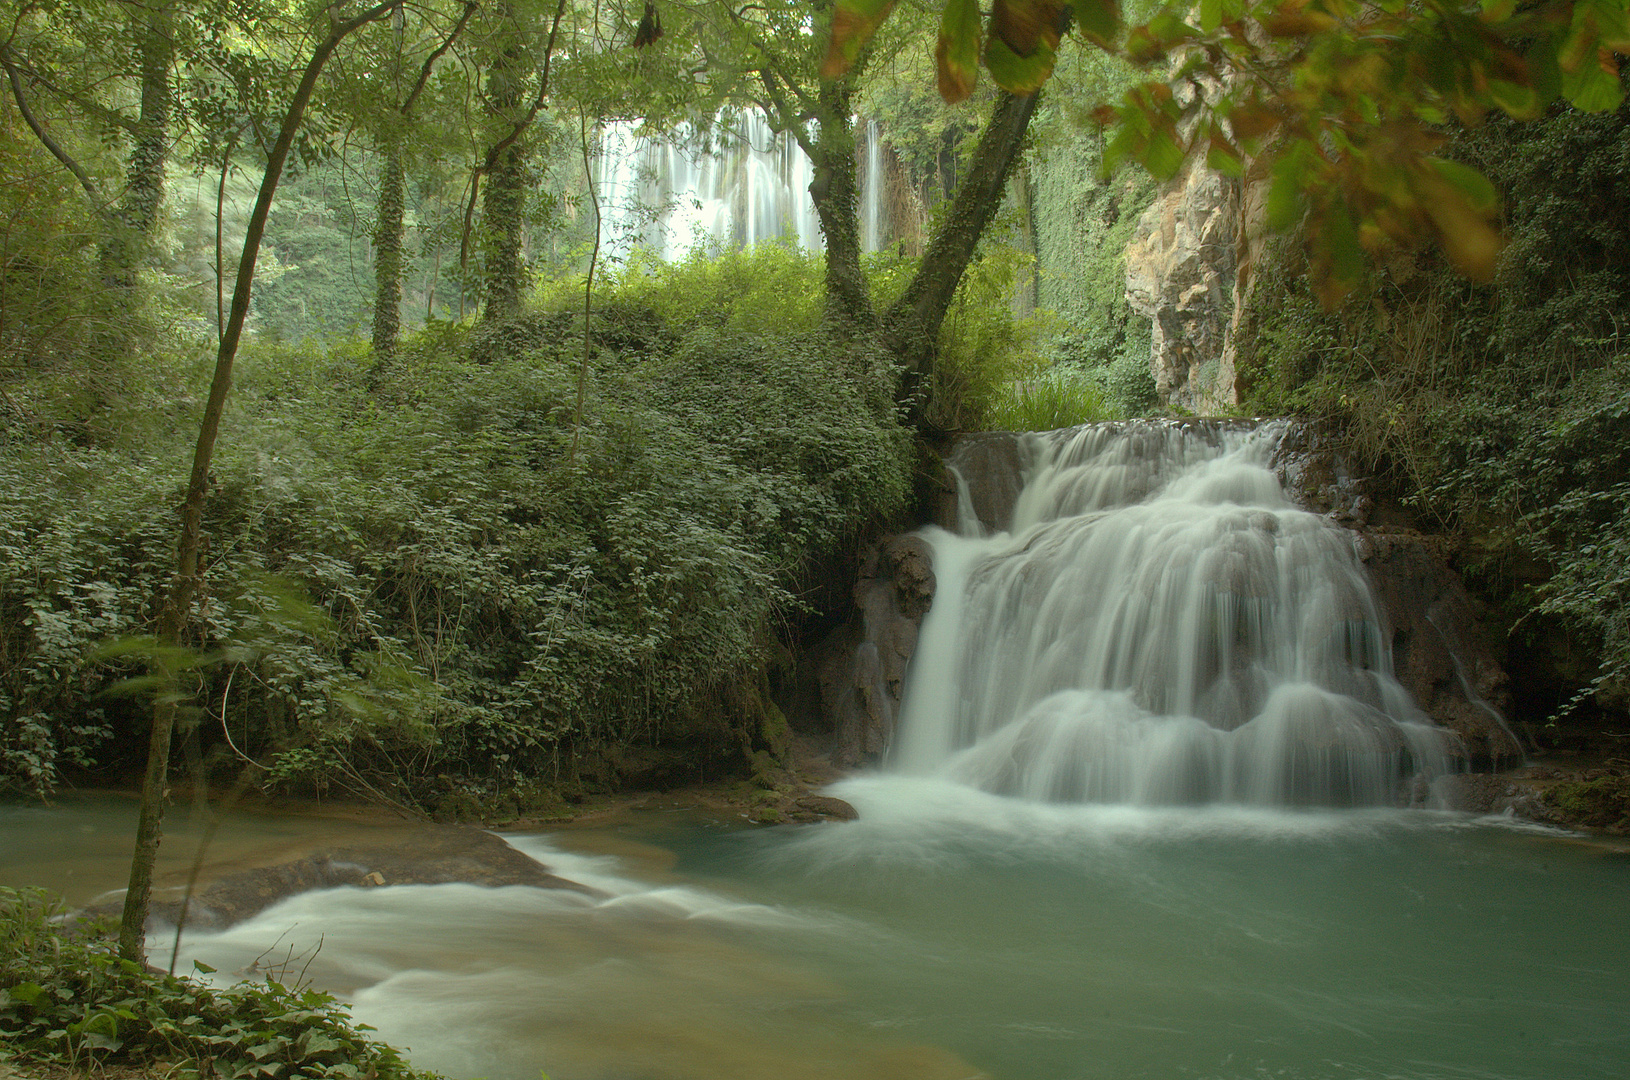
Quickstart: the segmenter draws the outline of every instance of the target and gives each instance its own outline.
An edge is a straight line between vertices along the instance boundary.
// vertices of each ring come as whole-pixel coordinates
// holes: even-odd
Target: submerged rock
[[[350,845],[318,851],[294,861],[235,872],[198,890],[187,904],[186,925],[198,929],[219,929],[241,922],[287,898],[307,891],[344,886],[367,888],[415,884],[467,883],[491,887],[517,885],[591,892],[586,887],[550,873],[547,868],[491,833],[461,825],[428,825],[414,831],[409,838],[381,846]],[[182,889],[155,891],[150,907],[150,921],[175,925],[181,917]],[[87,914],[117,916],[119,899],[94,905]]]

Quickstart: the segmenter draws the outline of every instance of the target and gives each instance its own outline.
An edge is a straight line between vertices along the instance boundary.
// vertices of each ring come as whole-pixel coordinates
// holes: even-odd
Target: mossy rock
[[[1544,801],[1568,823],[1621,832],[1630,830],[1630,776],[1608,776],[1585,780],[1560,783],[1550,788],[1544,795]]]

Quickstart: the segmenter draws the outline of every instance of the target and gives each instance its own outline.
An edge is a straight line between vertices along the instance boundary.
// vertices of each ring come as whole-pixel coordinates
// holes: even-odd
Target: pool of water
[[[1630,855],[1565,833],[1446,813],[1382,810],[1326,812],[1048,805],[998,797],[940,781],[877,777],[847,781],[834,791],[860,808],[859,822],[763,829],[700,813],[649,813],[507,839],[598,894],[456,885],[331,890],[295,897],[226,932],[185,936],[181,964],[198,958],[226,976],[278,970],[335,991],[423,1067],[495,1080],[724,1080],[874,1077],[880,1080],[1216,1078],[1491,1080],[1622,1077],[1630,1067]],[[82,901],[121,882],[135,810],[130,801],[80,798],[49,807],[0,806],[0,883],[47,885]],[[306,818],[233,817],[210,857],[224,867],[373,827]],[[187,837],[178,827],[167,873],[180,873]]]

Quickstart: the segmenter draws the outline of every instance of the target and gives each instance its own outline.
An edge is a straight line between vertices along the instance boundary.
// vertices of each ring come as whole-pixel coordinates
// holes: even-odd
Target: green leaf
[[[1142,161],[1145,167],[1155,178],[1163,181],[1172,179],[1182,167],[1185,157],[1184,151],[1167,131],[1157,129],[1150,137],[1142,156]]]
[[[971,95],[977,78],[980,38],[980,29],[978,0],[948,0],[943,13],[936,50],[936,62],[939,92],[945,101],[955,104]]]
[[[1276,167],[1266,206],[1269,227],[1277,231],[1287,230],[1300,221],[1305,211],[1305,199],[1299,182],[1292,176],[1286,175]]]
[[[34,1008],[41,1008],[49,1003],[49,996],[42,986],[31,982],[23,982],[9,988],[8,993],[12,999]]]
[[[1119,35],[1121,24],[1120,6],[1115,0],[1080,0],[1074,6],[1075,17],[1079,27],[1088,38],[1099,43],[1109,43]]]
[[[199,960],[194,959],[193,964],[195,970],[205,974],[210,974],[215,973],[217,969]]]
[[[1000,39],[993,37],[986,44],[985,63],[992,77],[1002,88],[1019,95],[1034,93],[1042,87],[1051,75],[1055,64],[1055,51],[1043,42],[1038,42],[1035,50],[1029,57],[1021,57]]]
[[[1623,83],[1617,73],[1609,73],[1603,63],[1586,62],[1570,73],[1565,64],[1562,69],[1562,95],[1573,105],[1583,112],[1604,112],[1616,109],[1624,99]]]
[[[1470,208],[1480,215],[1492,215],[1498,207],[1498,192],[1492,183],[1479,171],[1460,162],[1444,159],[1431,159],[1431,164],[1441,177],[1464,195]]]
[[[1199,7],[1200,13],[1200,28],[1207,33],[1213,32],[1221,25],[1223,16],[1223,5],[1222,0],[1201,0]]]

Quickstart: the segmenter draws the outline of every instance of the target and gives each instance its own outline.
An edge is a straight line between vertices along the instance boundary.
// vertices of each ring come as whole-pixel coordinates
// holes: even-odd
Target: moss
[[[1569,823],[1616,831],[1630,830],[1630,776],[1609,776],[1586,780],[1560,783],[1547,790],[1543,800]]]

